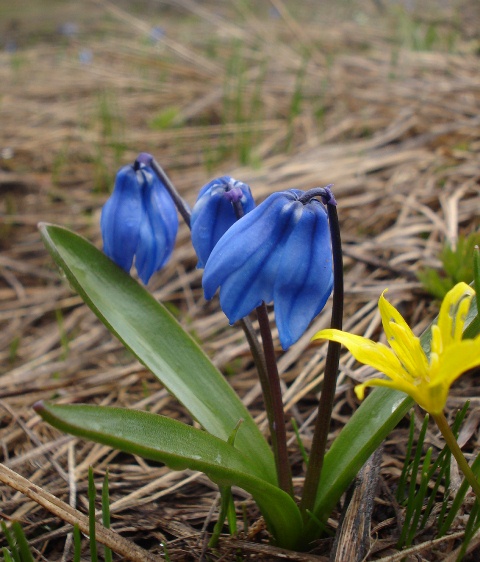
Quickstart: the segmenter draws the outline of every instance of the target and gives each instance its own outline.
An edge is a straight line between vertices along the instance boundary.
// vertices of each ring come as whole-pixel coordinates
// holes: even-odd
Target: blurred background
[[[113,485],[115,525],[156,544],[166,529],[188,550],[196,545],[167,522],[180,519],[196,537],[216,494],[202,476],[171,472],[59,434],[39,423],[30,406],[40,398],[135,406],[188,420],[185,413],[105,329],[62,280],[42,244],[36,226],[39,221],[53,222],[73,229],[100,247],[99,211],[111,191],[116,171],[143,151],[153,153],[191,206],[200,187],[214,177],[227,174],[250,184],[258,202],[273,191],[290,188],[306,189],[333,183],[343,230],[347,294],[346,328],[372,337],[378,333],[377,297],[388,285],[390,297],[419,334],[437,313],[439,297],[460,277],[470,282],[472,270],[459,272],[478,237],[480,206],[480,3],[476,0],[332,0],[299,2],[286,0],[153,0],[137,1],[17,0],[0,3],[0,460],[68,501],[69,488],[56,467],[68,472],[73,457],[80,505],[84,502],[86,470],[93,462],[100,477],[108,464]],[[216,302],[205,303],[187,228],[182,227],[172,261],[150,281],[149,288],[205,347],[263,425],[264,416],[253,369],[241,331],[229,327]],[[311,417],[322,379],[324,348],[308,346],[311,335],[328,323],[329,305],[302,339],[283,355],[278,347],[288,412],[296,417],[307,448],[311,435]],[[45,538],[44,511],[2,487],[3,513],[23,520],[27,532],[52,560],[63,559],[65,529],[53,540]],[[351,385],[371,373],[343,357],[334,430],[338,430],[356,406]],[[452,407],[477,396],[475,380],[466,377],[453,390]],[[403,451],[392,443],[382,472],[394,483]],[[474,448],[478,423],[471,422]],[[301,459],[298,453],[296,474],[301,476]]]

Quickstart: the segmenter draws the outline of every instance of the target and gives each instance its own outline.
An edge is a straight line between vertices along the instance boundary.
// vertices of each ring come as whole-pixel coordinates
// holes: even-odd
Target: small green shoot
[[[440,255],[440,259],[442,263],[442,270],[427,268],[418,272],[418,278],[426,290],[436,298],[443,299],[446,294],[453,286],[462,281],[470,283],[474,276],[474,269],[471,257],[474,252],[474,248],[480,245],[480,232],[476,232],[464,237],[460,236],[455,247],[446,243]]]
[[[73,532],[74,542],[74,551],[73,562],[81,562],[81,533],[78,524],[75,524]]]
[[[413,448],[414,437],[415,423],[414,412],[413,408],[410,412],[410,419],[409,436],[407,446],[405,461],[400,477],[397,489],[396,496],[397,501],[401,504],[405,501],[406,487],[407,479],[411,472],[411,465],[409,461],[411,457]]]
[[[151,120],[149,124],[150,128],[156,130],[165,130],[173,127],[177,122],[178,117],[181,113],[177,107],[172,106],[164,109],[155,115]]]
[[[21,337],[17,336],[12,339],[12,340],[9,347],[9,363],[12,364],[15,362],[17,355],[18,349],[20,342],[20,338]]]
[[[20,561],[18,548],[16,542],[12,533],[4,521],[1,521],[1,525],[2,531],[5,536],[9,549],[9,556],[11,555],[10,559],[16,562]]]
[[[30,547],[20,524],[17,520],[12,523],[12,531],[14,535],[16,543],[18,546],[20,558],[21,562],[34,562],[34,558],[31,552]]]
[[[298,70],[296,78],[294,91],[291,99],[288,120],[287,147],[287,151],[291,150],[294,134],[294,126],[295,118],[301,114],[304,95],[303,91],[306,71],[309,59],[309,55],[306,53]]]
[[[450,469],[451,453],[446,445],[437,456],[436,460],[432,460],[432,448],[428,450],[424,458],[420,472],[419,486],[417,488],[417,480],[428,421],[427,414],[421,428],[413,461],[409,462],[413,450],[414,430],[414,416],[412,410],[406,460],[401,475],[397,492],[397,500],[406,506],[405,521],[398,544],[399,549],[411,546],[415,537],[425,526],[435,507],[440,487],[443,482],[444,490],[440,513],[435,517],[439,523],[438,537],[443,536],[448,532],[463,502],[469,486],[466,480],[462,483],[452,503],[450,491]],[[476,503],[469,516],[462,548],[462,554],[466,551],[468,542],[480,526],[480,513]],[[469,406],[468,401],[456,415],[452,427],[452,431],[457,438]],[[480,455],[473,464],[472,469],[477,476],[480,472]],[[406,482],[410,478],[408,496],[405,497]],[[433,487],[428,485],[433,482]]]
[[[34,558],[20,523],[17,521],[12,522],[11,529],[8,528],[4,521],[1,522],[1,527],[6,539],[9,548],[4,547],[2,550],[3,558],[4,562],[34,562]]]
[[[309,459],[309,458],[305,448],[302,441],[299,430],[298,425],[295,419],[291,417],[291,424],[295,433],[298,446],[300,450],[304,462],[308,467]]]
[[[92,467],[89,467],[88,476],[88,489],[89,511],[89,526],[90,544],[90,548],[91,562],[98,562],[98,556],[96,538],[96,528],[95,509],[96,489],[94,480],[93,471]]]
[[[475,303],[476,307],[477,314],[473,320],[467,328],[464,333],[464,339],[471,339],[477,336],[480,332],[480,250],[477,244],[473,252],[473,272],[474,286],[476,293]]]
[[[64,327],[64,317],[61,309],[56,309],[55,312],[58,328],[60,336],[60,341],[63,349],[62,356],[61,356],[63,360],[67,359],[69,351],[69,341],[67,333]]]
[[[420,492],[416,492],[416,476],[418,473],[422,455],[423,445],[428,425],[429,416],[426,414],[420,432],[417,445],[416,452],[409,471],[411,475],[408,495],[404,502],[406,504],[405,521],[398,544],[398,548],[402,548],[411,544],[410,537],[415,534],[416,526],[413,528],[413,523],[416,518],[416,513],[420,504],[420,510],[423,498]],[[431,458],[431,451],[428,457]],[[422,469],[422,475],[425,473]],[[421,485],[421,489],[424,487]]]
[[[480,527],[480,507],[478,503],[479,502],[475,502],[470,513],[465,529],[465,533],[457,560],[457,562],[461,561],[466,553],[469,544],[474,535]]]
[[[102,522],[105,528],[110,529],[110,516],[109,483],[109,473],[107,468],[105,475],[102,488]],[[104,549],[104,562],[112,562],[112,552],[109,547],[105,546]]]
[[[165,562],[171,562],[171,559],[169,555],[167,547],[165,543],[161,542],[160,545],[162,547],[163,551],[163,560],[165,560]]]
[[[5,547],[2,548],[2,553],[4,562],[16,562],[11,556],[7,548]]]
[[[221,496],[220,511],[218,519],[208,545],[210,548],[214,548],[217,544],[226,518],[228,521],[231,535],[237,534],[236,513],[230,486],[219,486]],[[234,444],[237,433],[244,420],[239,420],[228,439],[228,443],[234,447]]]

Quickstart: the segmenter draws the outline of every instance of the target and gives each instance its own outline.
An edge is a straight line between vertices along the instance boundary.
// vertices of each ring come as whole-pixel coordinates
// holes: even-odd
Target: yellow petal
[[[443,345],[442,334],[440,329],[438,325],[434,324],[431,327],[431,344],[430,361],[430,365],[433,365],[434,361],[432,361],[432,356],[438,357],[443,351]]]
[[[421,399],[421,396],[418,390],[415,386],[404,381],[398,378],[394,381],[385,379],[374,378],[366,381],[360,385],[356,385],[354,389],[358,399],[361,400],[364,398],[365,388],[369,386],[376,386],[389,388],[403,392],[411,396],[418,404]]]
[[[333,329],[326,329],[317,333],[313,339],[325,339],[338,342],[344,345],[359,362],[369,365],[393,379],[401,377],[405,372],[400,362],[391,349],[381,343],[376,343],[364,337]]]
[[[470,302],[475,292],[470,286],[462,282],[454,286],[447,294],[442,302],[437,323],[440,329],[444,349],[456,341],[460,341],[462,336],[466,315],[470,306]]]
[[[420,340],[412,332],[409,328],[405,330],[405,326],[390,322],[390,337],[388,341],[398,358],[412,378],[417,379],[425,379],[428,375],[429,364],[426,356],[421,346]]]
[[[387,301],[384,296],[386,289],[380,297],[378,302],[379,310],[381,315],[383,327],[388,340],[389,340],[392,335],[391,330],[391,322],[403,327],[406,331],[411,333],[411,338],[415,337],[413,333],[410,328],[396,308]]]
[[[452,345],[445,349],[439,360],[439,367],[437,372],[432,374],[436,383],[443,382],[449,388],[456,379],[469,370],[480,366],[480,335],[473,339],[469,339],[463,340]]]

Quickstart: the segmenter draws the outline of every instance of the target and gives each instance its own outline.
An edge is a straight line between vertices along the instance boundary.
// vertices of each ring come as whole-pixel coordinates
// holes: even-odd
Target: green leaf
[[[58,265],[62,268],[71,284],[90,308],[106,326],[162,383],[185,407],[196,420],[210,433],[226,441],[239,420],[243,420],[234,445],[250,459],[252,468],[259,477],[271,483],[277,482],[272,452],[248,411],[230,386],[201,349],[166,309],[153,298],[151,294],[85,239],[64,228],[53,225],[41,224],[40,229],[47,248]]]
[[[297,542],[302,529],[302,519],[298,508],[293,499],[279,488],[259,478],[252,469],[251,460],[230,444],[203,431],[166,417],[147,412],[119,408],[89,405],[55,405],[40,403],[35,406],[36,411],[47,422],[63,431],[149,459],[162,462],[176,470],[189,469],[201,471],[220,486],[238,486],[251,493],[261,510],[272,534],[279,545],[285,548],[292,548]]]
[[[413,399],[404,393],[387,388],[376,387],[366,398],[343,428],[325,456],[324,464],[320,481],[312,518],[307,524],[302,541],[312,541],[318,536],[319,523],[325,523],[342,495],[351,483],[363,465],[388,435],[408,412],[414,403]],[[425,353],[429,356],[431,347],[431,326],[420,336],[420,342]]]
[[[386,437],[406,414],[413,405],[413,400],[403,393],[386,388],[375,388],[362,403],[344,427],[326,454],[323,467],[314,509],[314,517],[323,523],[327,520],[338,501],[369,457],[380,445]],[[318,537],[318,524],[312,519],[306,526],[305,536],[304,540],[310,541]]]

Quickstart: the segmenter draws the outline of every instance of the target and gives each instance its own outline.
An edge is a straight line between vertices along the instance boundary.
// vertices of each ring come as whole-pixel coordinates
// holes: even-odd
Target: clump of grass
[[[437,523],[437,537],[444,536],[452,526],[460,508],[463,504],[469,485],[465,479],[452,498],[450,471],[451,453],[447,446],[442,449],[434,460],[431,446],[422,459],[428,423],[428,414],[424,419],[417,440],[415,454],[413,454],[414,430],[414,414],[412,410],[410,421],[410,429],[405,462],[397,489],[397,501],[405,507],[404,522],[398,544],[399,549],[411,546],[417,534],[424,529],[431,518],[435,515]],[[457,560],[461,560],[466,551],[468,543],[480,526],[479,507],[476,503],[470,512],[466,526],[462,549]],[[469,407],[468,401],[457,413],[451,428],[457,438]],[[472,463],[472,469],[478,477],[480,470],[480,455]]]
[[[18,521],[14,521],[9,528],[4,521],[0,521],[1,529],[6,540],[8,547],[3,547],[0,553],[0,560],[4,562],[33,562],[35,559],[30,546],[21,525]],[[89,467],[88,478],[88,494],[90,537],[90,558],[92,562],[96,562],[99,560],[95,529],[95,502],[97,493],[94,480],[92,467]],[[108,529],[110,529],[110,512],[109,485],[108,470],[105,475],[102,487],[101,499],[102,507],[102,524]],[[78,525],[75,525],[73,531],[74,543],[73,562],[81,562],[82,538]],[[105,546],[103,560],[106,562],[112,562],[113,558],[111,549]]]
[[[99,192],[110,192],[114,179],[111,172],[112,167],[110,163],[105,160],[106,150],[110,152],[113,158],[114,168],[118,168],[121,164],[126,147],[124,140],[124,120],[117,106],[115,98],[111,92],[103,91],[98,98],[98,120],[100,127],[100,140],[97,149],[97,155],[94,159],[94,191]]]

